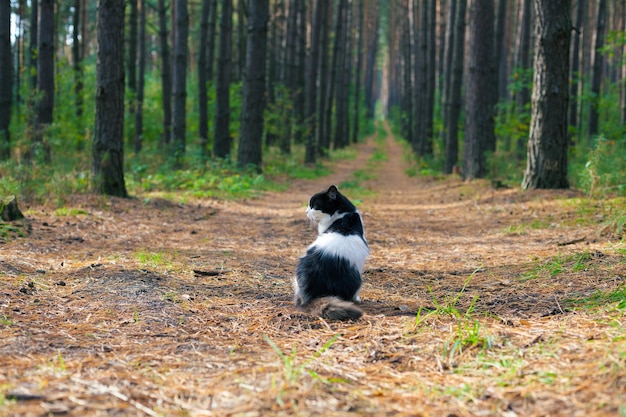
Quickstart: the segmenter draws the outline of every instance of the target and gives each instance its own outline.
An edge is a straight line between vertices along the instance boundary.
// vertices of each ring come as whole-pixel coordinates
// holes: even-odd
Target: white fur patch
[[[325,233],[319,235],[315,241],[308,248],[316,247],[328,255],[341,257],[348,260],[351,263],[362,273],[366,259],[369,254],[369,249],[362,238],[357,235],[350,235],[346,236],[338,233]],[[327,229],[332,222],[325,227]]]
[[[318,223],[318,232],[320,235],[326,231],[335,221],[342,218],[348,214],[348,212],[340,213],[334,213],[332,216],[319,210],[312,209],[309,205],[306,210],[306,216],[313,221]]]

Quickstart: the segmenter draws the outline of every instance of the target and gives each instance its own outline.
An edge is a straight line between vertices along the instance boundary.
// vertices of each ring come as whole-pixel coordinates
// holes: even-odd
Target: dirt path
[[[463,416],[617,415],[625,401],[626,358],[623,310],[573,311],[574,303],[599,291],[610,292],[623,287],[626,265],[610,234],[599,234],[599,223],[586,220],[576,192],[493,190],[487,182],[464,183],[457,178],[409,178],[402,146],[389,135],[381,145],[372,138],[358,146],[358,158],[334,163],[332,174],[322,179],[292,181],[287,191],[244,201],[205,200],[176,203],[156,198],[127,200],[72,196],[65,213],[45,206],[27,207],[32,234],[0,246],[0,416],[70,415],[75,416],[187,415],[198,416],[336,415]],[[359,201],[372,254],[366,265],[363,299],[364,318],[356,322],[328,323],[293,310],[291,280],[298,258],[317,233],[303,213],[312,193],[353,180],[355,171],[366,169],[375,176],[360,185],[366,190],[345,188],[345,194]],[[370,161],[377,148],[388,156],[386,161]]]

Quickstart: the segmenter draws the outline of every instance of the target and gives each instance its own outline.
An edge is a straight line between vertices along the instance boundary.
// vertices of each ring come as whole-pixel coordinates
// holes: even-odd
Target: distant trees
[[[123,124],[133,159],[146,147],[182,167],[218,159],[263,170],[263,151],[276,146],[284,158],[298,158],[311,165],[331,151],[356,142],[364,119],[379,111],[397,120],[403,134],[426,167],[447,173],[459,172],[468,179],[492,175],[504,166],[515,166],[520,180],[536,113],[530,104],[537,48],[533,18],[537,16],[538,0],[266,0],[269,16],[266,31],[249,40],[249,30],[260,31],[253,14],[264,2],[245,0],[156,1],[130,0],[122,18],[126,22],[122,64],[127,76]],[[95,5],[85,0],[14,2],[1,2],[0,19],[11,22],[0,26],[0,157],[49,164],[55,151],[74,149],[80,153],[86,139],[97,143],[94,114],[88,110],[93,103],[93,59],[98,40],[94,30]],[[626,116],[626,47],[622,39],[626,28],[626,4],[620,0],[572,0],[564,5],[574,18],[573,43],[568,52],[569,146],[591,146],[597,134],[617,133]],[[132,169],[142,173],[146,164],[137,164]],[[619,115],[614,108],[619,100]]]
[[[523,156],[529,144],[529,128],[540,115],[531,110],[531,91],[535,85],[537,66],[533,67],[537,49],[534,18],[541,3],[536,0],[448,0],[437,2],[437,13],[433,12],[433,2],[426,0],[394,0],[389,4],[390,18],[384,21],[390,60],[384,71],[388,76],[387,112],[397,118],[403,134],[426,165],[440,167],[444,173],[459,171],[467,179],[493,175],[504,166],[521,165],[518,172],[522,173]],[[566,76],[570,107],[567,131],[571,143],[587,147],[602,130],[617,132],[615,106],[609,116],[607,95],[620,95],[620,119],[626,119],[625,46],[623,39],[626,26],[626,3],[619,1],[593,0],[573,0],[565,3],[558,2],[564,13],[575,15],[574,44],[567,47],[568,63],[572,69]],[[440,121],[435,129],[430,129],[431,111],[439,111],[433,118]],[[442,94],[433,101],[429,89],[435,85]]]

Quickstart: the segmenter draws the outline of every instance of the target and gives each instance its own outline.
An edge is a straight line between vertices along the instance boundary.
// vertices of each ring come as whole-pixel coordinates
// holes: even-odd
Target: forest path
[[[357,146],[357,158],[331,162],[332,174],[313,180],[293,180],[285,192],[268,192],[255,199],[233,201],[208,199],[176,202],[150,196],[132,199],[103,198],[89,195],[69,196],[65,211],[47,205],[25,209],[32,232],[0,246],[0,398],[20,398],[4,402],[0,415],[38,416],[53,413],[76,416],[135,416],[139,410],[151,415],[235,415],[258,416],[324,415],[406,416],[537,415],[616,415],[626,399],[623,389],[623,358],[624,314],[570,312],[574,302],[596,293],[614,291],[626,280],[626,263],[619,251],[611,250],[610,234],[600,235],[598,223],[582,217],[576,191],[545,191],[495,190],[485,181],[463,182],[459,177],[409,177],[405,151],[388,130],[383,142],[372,136]],[[298,259],[318,233],[303,213],[310,196],[332,184],[358,203],[371,253],[364,270],[363,318],[355,322],[327,322],[294,310],[292,279]]]

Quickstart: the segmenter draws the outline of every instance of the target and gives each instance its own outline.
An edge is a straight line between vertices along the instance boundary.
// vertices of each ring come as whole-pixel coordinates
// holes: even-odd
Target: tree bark
[[[344,29],[342,23],[346,0],[339,0],[337,11],[335,16],[333,48],[330,67],[328,71],[328,81],[326,86],[327,90],[324,107],[324,126],[322,130],[323,134],[320,138],[320,147],[327,151],[331,149],[331,138],[332,116],[333,104],[335,100],[338,72],[342,69],[338,68],[339,56],[341,52],[341,43]]]
[[[130,11],[128,19],[128,43],[127,66],[127,84],[129,91],[133,96],[136,93],[137,87],[137,42],[138,30],[137,26],[138,20],[138,11],[137,0],[127,0],[130,7]]]
[[[246,31],[246,22],[247,20],[245,2],[244,0],[237,0],[237,31],[238,35],[237,50],[237,61],[235,66],[236,82],[242,80],[246,61],[246,44],[247,40]]]
[[[37,105],[37,115],[33,147],[32,152],[34,156],[40,149],[45,163],[51,162],[50,144],[45,136],[44,130],[53,122],[54,92],[54,0],[42,0],[40,4],[39,22],[38,24],[39,32],[38,36],[39,42],[37,53],[37,89],[42,95]]]
[[[243,168],[252,165],[260,172],[262,160],[262,142],[264,127],[265,92],[266,72],[265,65],[258,65],[266,62],[267,40],[267,35],[269,15],[269,0],[257,0],[250,2],[247,39],[245,72],[243,90],[243,100],[241,114],[241,124],[237,163],[239,167]]]
[[[527,164],[522,185],[523,189],[552,188],[568,188],[567,169],[567,128],[569,57],[569,52],[571,33],[571,23],[569,15],[569,0],[535,0],[536,15],[535,20],[535,36],[534,81],[532,95],[531,123],[529,136]]]
[[[175,47],[174,51],[175,61],[173,83],[173,97],[174,101],[173,112],[173,125],[172,129],[174,145],[175,156],[177,160],[184,155],[186,147],[186,100],[187,94],[186,90],[188,49],[189,19],[188,13],[187,0],[176,0],[176,17],[175,40]]]
[[[128,197],[124,179],[123,162],[124,95],[124,0],[98,0],[97,25],[97,38],[98,42],[97,61],[96,114],[94,137],[92,152],[92,181],[93,191],[97,193],[121,197]]]
[[[358,20],[359,20],[357,33],[358,39],[356,49],[357,58],[354,79],[355,77],[355,88],[353,106],[354,106],[353,115],[352,144],[358,141],[360,118],[361,89],[363,58],[364,53],[363,49],[364,41],[364,0],[357,0],[358,14]]]
[[[408,1],[404,0],[401,12],[401,19],[403,28],[402,33],[402,39],[401,46],[402,50],[403,72],[402,105],[403,113],[402,111],[403,136],[408,143],[413,143],[413,97],[414,99],[412,76],[413,72],[412,65],[411,32],[409,14]]]
[[[329,55],[328,51],[330,26],[329,22],[332,18],[332,9],[330,0],[322,0],[325,7],[322,19],[320,47],[320,55],[318,88],[317,119],[316,140],[318,153],[322,156],[327,155],[327,149],[323,147],[323,138],[325,134],[324,130],[325,126],[325,108],[328,85],[329,66],[328,61]]]
[[[365,69],[364,84],[365,94],[364,92],[365,103],[367,110],[367,117],[371,120],[374,116],[375,99],[373,90],[374,84],[374,80],[376,65],[376,61],[378,42],[379,14],[379,6],[378,1],[370,0],[365,0],[368,5],[366,36],[367,41],[366,50],[367,55]]]
[[[9,0],[0,1],[0,160],[9,160],[11,149],[9,128],[12,100],[12,63],[13,63],[10,37],[11,15],[11,6]]]
[[[495,31],[494,50],[494,62],[497,67],[497,82],[498,88],[497,93],[498,97],[498,101],[503,101],[507,99],[507,89],[508,85],[507,72],[507,58],[505,48],[505,32],[508,0],[497,0],[497,15]]]
[[[598,0],[596,11],[596,23],[594,35],[594,47],[592,55],[591,93],[593,98],[589,116],[588,131],[588,137],[591,141],[593,136],[597,135],[599,127],[599,119],[598,104],[603,72],[604,59],[602,51],[604,44],[604,39],[606,15],[606,0]]]
[[[198,129],[199,141],[202,153],[206,154],[208,143],[208,105],[207,82],[207,56],[208,24],[210,9],[210,0],[203,0],[202,5],[200,23],[200,30],[198,52],[198,116]]]
[[[569,109],[569,124],[571,128],[576,128],[578,123],[577,116],[578,118],[578,96],[580,72],[579,64],[580,60],[581,37],[580,32],[581,32],[586,4],[586,0],[576,0],[576,14],[575,29],[573,33],[572,45],[570,49],[570,86]]]
[[[307,63],[306,78],[306,121],[308,128],[305,140],[305,164],[314,164],[317,158],[318,147],[316,137],[316,114],[317,92],[318,68],[320,53],[320,42],[322,21],[324,14],[324,10],[327,0],[317,0],[315,3],[310,39],[310,56]]]
[[[138,67],[137,90],[137,94],[135,102],[135,128],[134,147],[135,153],[139,153],[141,151],[143,144],[143,112],[144,90],[145,83],[146,45],[146,0],[137,0],[139,17],[138,38]]]
[[[297,4],[299,20],[297,33],[298,41],[296,71],[296,90],[294,99],[295,121],[297,127],[294,139],[297,143],[303,143],[303,139],[305,128],[305,91],[306,87],[305,76],[306,66],[307,44],[306,40],[307,36],[307,30],[306,1],[298,1]]]
[[[171,66],[170,51],[168,43],[167,18],[167,8],[165,0],[158,0],[159,26],[159,32],[161,55],[161,65],[162,63],[161,76],[162,104],[163,110],[163,143],[169,144],[171,140],[172,109],[171,100],[172,83]]]
[[[432,156],[433,152],[434,113],[436,81],[436,7],[435,0],[429,0],[427,6],[425,15],[426,19],[426,29],[425,33],[426,39],[426,48],[425,52],[426,62],[425,73],[426,85],[425,108],[425,131],[424,140],[422,144],[422,155]]]
[[[217,5],[217,0],[209,0],[210,6],[210,14],[208,26],[208,34],[207,57],[207,79],[213,82],[214,78],[214,72],[215,50],[216,37]]]
[[[38,18],[39,4],[39,0],[31,0],[30,32],[29,51],[29,64],[30,84],[32,89],[36,91],[37,85],[37,57],[39,16]]]
[[[334,136],[333,141],[335,148],[342,148],[348,146],[349,142],[349,134],[346,130],[349,126],[349,108],[348,99],[350,80],[351,66],[348,58],[350,53],[349,35],[351,31],[350,16],[350,7],[347,1],[345,1],[342,19],[342,24],[343,28],[339,42],[340,42],[339,53],[337,65],[337,77]]]
[[[520,25],[518,37],[518,41],[516,63],[517,71],[524,71],[531,68],[530,59],[531,20],[532,4],[532,0],[522,0],[520,13],[521,11]],[[523,85],[516,94],[516,105],[521,112],[530,101],[530,89],[528,85]]]
[[[82,67],[81,42],[79,34],[80,32],[80,28],[86,23],[81,21],[80,17],[82,12],[81,8],[82,0],[75,0],[74,4],[72,40],[72,49],[73,69],[75,81],[74,90],[75,94],[76,116],[80,124],[81,123],[83,111],[83,74]]]
[[[230,94],[232,35],[232,0],[222,0],[221,26],[218,59],[218,65],[216,99],[215,131],[214,144],[214,156],[221,158],[226,158],[230,153],[231,148],[230,123]]]
[[[468,77],[466,85],[466,123],[464,148],[463,175],[465,179],[482,178],[487,174],[486,157],[486,152],[495,150],[494,111],[495,104],[494,100],[495,96],[494,89],[498,87],[493,83],[495,71],[493,60],[493,43],[494,17],[493,0],[474,0],[470,9],[470,29],[468,67]]]
[[[461,112],[462,102],[461,91],[463,75],[464,61],[465,29],[465,19],[467,0],[457,0],[456,12],[454,20],[453,49],[453,55],[451,65],[451,69],[452,73],[450,82],[449,101],[449,106],[446,118],[445,159],[445,173],[452,173],[458,161],[458,124]]]

